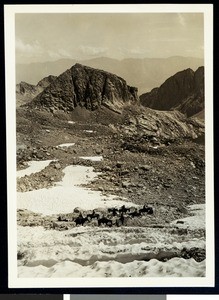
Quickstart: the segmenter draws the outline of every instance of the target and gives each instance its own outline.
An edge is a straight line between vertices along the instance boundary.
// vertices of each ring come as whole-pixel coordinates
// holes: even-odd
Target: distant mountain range
[[[203,59],[190,57],[173,56],[175,57],[163,58],[156,58],[134,59],[134,58],[119,60],[103,57],[91,59],[89,60],[79,61],[72,59],[61,59],[56,61],[40,63],[22,64],[16,64],[16,83],[23,81],[36,85],[39,80],[50,75],[58,76],[67,69],[71,68],[73,64],[79,63],[84,65],[116,74],[126,80],[127,84],[135,86],[138,88],[139,95],[149,91],[153,88],[159,86],[169,77],[181,70],[189,68],[195,70],[204,63]]]
[[[77,63],[58,76],[49,76],[42,79],[35,85],[23,82],[16,85],[16,89],[17,107],[26,104],[30,107],[35,107],[52,112],[59,110],[68,111],[72,111],[77,107],[83,107],[89,110],[94,110],[103,105],[116,112],[120,112],[120,108],[126,103],[130,103],[141,104],[146,107],[158,110],[168,111],[171,110],[178,110],[189,117],[195,115],[200,118],[204,119],[204,66],[200,67],[195,71],[189,68],[181,71],[168,78],[160,87],[154,88],[149,92],[144,93],[138,98],[138,88],[128,85],[124,79],[112,73],[86,66]]]
[[[140,95],[140,101],[142,105],[153,109],[160,110],[177,110],[185,114],[189,117],[195,115],[199,116],[203,115],[204,107],[204,67],[199,67],[195,72],[190,68],[179,72],[167,79],[159,88],[154,88],[150,92]]]

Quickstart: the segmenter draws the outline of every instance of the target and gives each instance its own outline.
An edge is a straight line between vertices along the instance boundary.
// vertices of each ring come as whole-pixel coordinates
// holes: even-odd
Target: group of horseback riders
[[[104,225],[107,226],[111,227],[114,225],[119,226],[117,227],[124,225],[125,218],[131,217],[129,218],[139,217],[143,215],[144,213],[149,214],[153,214],[153,208],[145,205],[140,209],[136,208],[128,208],[124,206],[126,205],[123,205],[119,208],[108,208],[107,213],[103,214],[103,213],[96,212],[95,209],[90,213],[85,216],[82,212],[79,212],[79,214],[77,217],[73,217],[71,221],[75,222],[76,226],[80,225],[83,226],[86,222],[90,222],[94,219],[98,220],[97,221],[98,226]],[[59,215],[58,220],[59,221],[70,221],[66,219],[64,219],[60,216]]]

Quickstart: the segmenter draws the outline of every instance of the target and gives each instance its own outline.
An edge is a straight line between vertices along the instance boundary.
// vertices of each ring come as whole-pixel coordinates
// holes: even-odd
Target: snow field
[[[19,268],[18,273],[19,277],[24,277],[22,278],[31,277],[48,277],[52,278],[71,277],[80,277],[78,278],[87,277],[102,277],[100,278],[107,277],[200,277],[204,276],[205,272],[205,261],[198,263],[193,259],[186,260],[179,258],[174,258],[166,262],[161,262],[155,259],[151,259],[151,260],[147,262],[143,261],[135,261],[125,264],[120,263],[115,261],[103,262],[96,261],[93,265],[89,266],[82,266],[76,263],[70,261],[66,261],[58,263],[52,267],[48,268],[44,266],[38,266],[30,268],[24,266]]]
[[[85,184],[95,179],[98,174],[93,171],[93,167],[77,166],[68,166],[63,171],[65,175],[62,180],[56,184],[56,186],[46,189],[47,188],[25,192],[17,192],[17,209],[27,209],[34,212],[41,213],[45,215],[49,215],[61,213],[72,213],[75,207],[79,207],[84,210],[91,210],[100,207],[105,208],[115,206],[122,206],[123,204],[127,206],[135,206],[135,204],[125,201],[115,200],[116,196],[112,195],[104,197],[100,191],[93,191],[87,188],[78,186],[78,185]]]
[[[153,228],[131,227],[113,228],[87,227],[76,227],[67,231],[46,230],[42,227],[24,227],[18,226],[18,251],[24,254],[24,259],[18,261],[18,277],[25,277],[119,277],[163,277],[167,276],[178,277],[198,277],[205,276],[205,260],[199,263],[192,259],[173,258],[164,263],[156,259],[145,261],[144,257],[150,253],[155,254],[161,251],[167,252],[179,249],[196,247],[205,248],[205,239],[189,234],[180,236],[172,233],[167,228],[161,229]],[[17,193],[17,207],[48,215],[52,214],[72,212],[75,206],[85,210],[90,210],[99,207],[125,206],[136,206],[131,202],[115,200],[113,195],[105,197],[100,192],[91,190],[80,186],[94,180],[98,174],[94,172],[92,167],[78,166],[68,166],[63,170],[64,178],[52,188],[36,190],[29,192]],[[183,219],[184,223],[176,226],[192,229],[200,229],[205,228],[205,218],[204,205],[194,205],[189,207],[192,215]],[[34,169],[40,170],[46,166],[45,162],[38,162],[38,167]],[[172,223],[176,225],[177,220]]]

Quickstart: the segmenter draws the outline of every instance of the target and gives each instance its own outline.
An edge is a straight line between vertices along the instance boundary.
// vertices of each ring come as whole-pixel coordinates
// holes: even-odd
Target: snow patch
[[[173,221],[171,224],[177,225],[179,227],[183,228],[185,227],[189,229],[204,229],[206,228],[205,219],[205,204],[195,204],[193,205],[189,205],[188,207],[188,211],[193,215],[188,217]],[[182,221],[183,223],[184,224],[177,223],[177,221]]]
[[[60,147],[60,148],[64,148],[68,147],[73,146],[76,144],[74,143],[63,143],[65,144],[61,144],[57,146],[57,148]]]
[[[43,161],[32,161],[28,162],[29,167],[25,169],[18,171],[17,172],[17,178],[21,178],[25,176],[28,176],[34,173],[40,172],[41,171],[49,165],[53,160],[47,160]]]
[[[103,156],[89,156],[87,157],[83,156],[78,157],[85,160],[96,161],[102,161],[103,160]]]
[[[77,122],[72,121],[68,121],[68,124],[75,124]]]
[[[88,210],[100,207],[106,208],[108,207],[125,205],[134,206],[134,204],[129,202],[118,200],[113,200],[117,197],[113,195],[103,196],[100,191],[93,191],[87,188],[78,186],[78,185],[85,184],[95,179],[98,174],[93,171],[93,167],[77,166],[68,166],[63,171],[65,175],[62,180],[56,184],[56,186],[46,189],[47,188],[20,193],[22,192],[17,192],[17,209],[27,209],[34,212],[41,213],[45,215],[49,215],[61,213],[71,213],[75,207],[80,207],[81,209]]]
[[[84,132],[89,133],[93,133],[95,131],[91,130],[83,130]]]

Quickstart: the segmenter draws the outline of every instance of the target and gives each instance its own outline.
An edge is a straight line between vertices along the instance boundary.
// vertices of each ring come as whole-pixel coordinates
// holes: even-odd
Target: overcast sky
[[[75,14],[77,13],[66,14],[62,13],[58,14],[53,13],[47,14],[21,13],[23,14],[16,14],[15,24],[16,36],[16,63],[40,62],[65,58],[70,58],[81,60],[102,56],[119,59],[130,58],[161,57],[178,56],[190,56],[203,58],[204,39],[203,34],[203,14],[199,13],[140,13],[126,14],[117,13],[111,14],[104,13],[98,14],[85,13]]]

